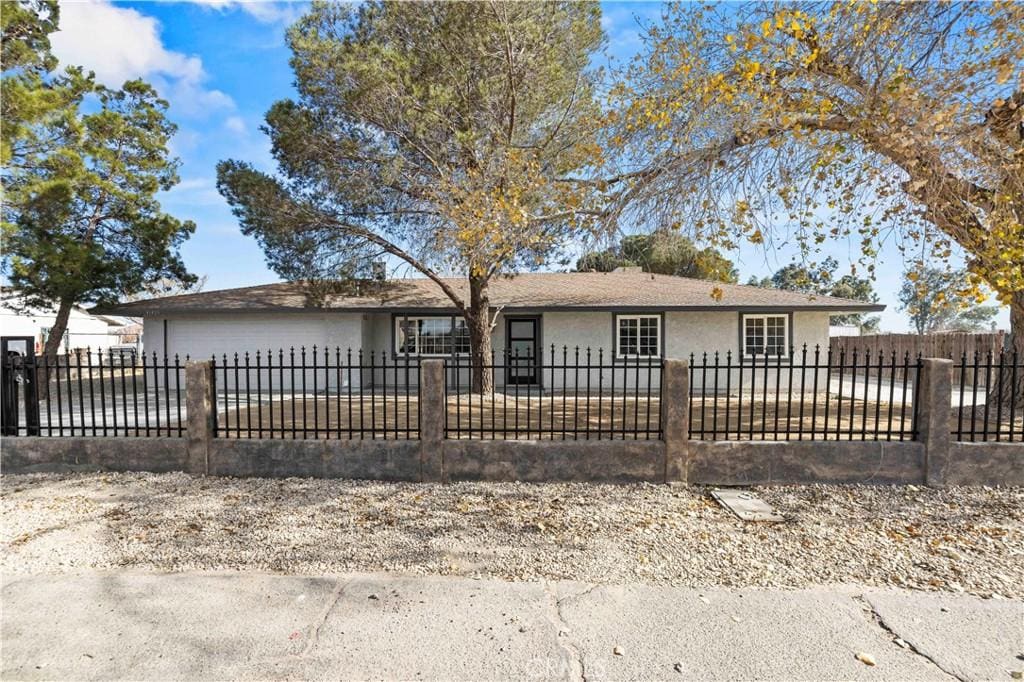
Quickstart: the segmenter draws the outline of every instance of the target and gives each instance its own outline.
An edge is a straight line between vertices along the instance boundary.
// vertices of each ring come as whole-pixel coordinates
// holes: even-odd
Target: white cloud
[[[133,9],[115,6],[105,0],[91,2],[61,2],[61,30],[50,37],[53,51],[63,65],[79,65],[94,72],[99,81],[110,87],[118,87],[129,79],[142,78],[154,85],[179,113],[193,114],[234,107],[234,101],[224,92],[203,86],[207,76],[200,57],[166,49],[161,41],[159,21]]]
[[[189,0],[193,3],[222,11],[240,9],[262,23],[293,23],[308,7],[308,2],[280,2],[257,0]]]
[[[241,116],[233,115],[224,120],[224,126],[227,130],[240,136],[243,136],[247,134],[247,127],[244,120]]]

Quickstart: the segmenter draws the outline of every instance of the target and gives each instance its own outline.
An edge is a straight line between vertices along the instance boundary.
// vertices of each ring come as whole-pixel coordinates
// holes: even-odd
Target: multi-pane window
[[[616,317],[617,343],[616,349],[618,357],[661,357],[661,317],[657,315],[620,315]]]
[[[749,356],[787,357],[788,335],[788,315],[743,315],[743,327],[744,355]]]
[[[398,354],[424,356],[445,356],[455,354],[468,354],[470,350],[469,332],[463,319],[450,316],[415,317],[395,317],[396,340],[395,347]]]

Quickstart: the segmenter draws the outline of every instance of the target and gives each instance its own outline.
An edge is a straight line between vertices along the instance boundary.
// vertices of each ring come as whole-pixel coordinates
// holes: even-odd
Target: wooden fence
[[[902,358],[908,352],[912,358],[919,356],[924,357],[945,358],[960,362],[965,353],[971,362],[976,352],[982,362],[989,352],[996,358],[1004,347],[1005,333],[1000,331],[991,333],[949,332],[925,335],[909,334],[884,334],[857,336],[838,336],[830,338],[830,348],[835,358],[843,351],[848,359],[855,349],[861,357],[867,350],[875,359],[881,351],[887,358],[895,351],[897,357]],[[984,376],[979,376],[980,385],[984,385]]]

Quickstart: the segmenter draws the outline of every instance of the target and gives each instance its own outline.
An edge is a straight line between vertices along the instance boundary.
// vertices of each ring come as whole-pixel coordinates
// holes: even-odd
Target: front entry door
[[[506,330],[508,357],[507,384],[536,384],[539,374],[538,359],[539,361],[538,342],[539,318],[527,318],[517,317],[506,319]]]
[[[0,418],[0,432],[6,436],[18,435],[21,418],[21,406],[24,405],[24,421],[27,435],[39,435],[39,409],[35,385],[34,338],[27,336],[0,337]]]

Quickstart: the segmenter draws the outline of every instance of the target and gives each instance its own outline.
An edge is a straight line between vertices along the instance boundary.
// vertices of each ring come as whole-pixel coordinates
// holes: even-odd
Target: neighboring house
[[[141,322],[125,317],[109,317],[115,325],[112,332],[117,338],[118,345],[124,348],[131,347],[138,351],[142,351],[142,344],[143,326]]]
[[[92,313],[76,305],[70,313],[60,352],[65,353],[71,350],[80,349],[105,350],[120,344],[120,337],[116,330],[128,323],[124,318],[116,318]],[[16,295],[10,294],[0,299],[0,335],[7,337],[32,337],[35,353],[41,353],[56,319],[56,308],[30,308],[22,311]]]
[[[531,273],[496,279],[490,287],[490,300],[496,314],[491,343],[498,357],[507,352],[548,360],[553,345],[559,363],[563,346],[568,347],[570,363],[578,346],[582,358],[589,347],[597,363],[597,350],[603,349],[605,363],[660,358],[688,358],[691,353],[726,353],[787,358],[791,346],[829,347],[829,315],[884,310],[881,305],[766,288],[725,284],[624,269],[609,273]],[[103,312],[144,318],[145,350],[203,359],[216,356],[273,351],[276,362],[278,349],[312,347],[371,352],[394,359],[452,356],[469,352],[469,334],[451,301],[428,279],[351,282],[347,293],[327,296],[321,304],[314,304],[301,283],[281,283],[137,301],[108,308]],[[526,374],[515,383],[546,383],[541,371]],[[464,296],[468,287],[465,279],[450,279],[451,287]],[[392,384],[394,377],[377,381]]]

